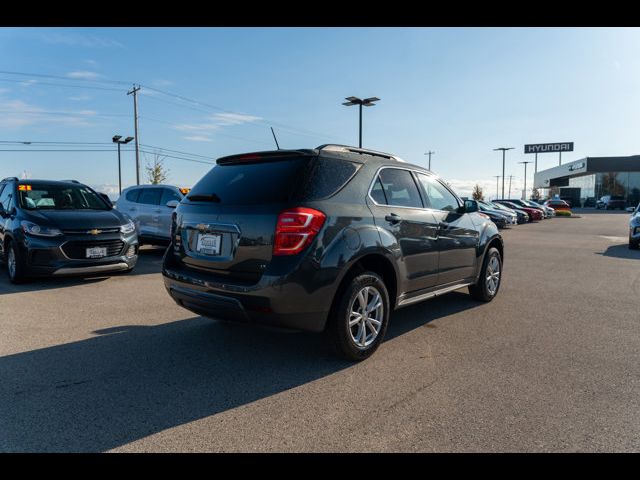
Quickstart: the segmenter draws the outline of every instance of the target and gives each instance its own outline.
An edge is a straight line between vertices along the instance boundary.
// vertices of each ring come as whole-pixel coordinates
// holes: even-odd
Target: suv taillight
[[[320,230],[324,223],[326,218],[325,214],[317,210],[301,207],[287,209],[279,214],[276,227],[273,250],[273,255],[294,255],[300,253],[304,248],[310,244]]]

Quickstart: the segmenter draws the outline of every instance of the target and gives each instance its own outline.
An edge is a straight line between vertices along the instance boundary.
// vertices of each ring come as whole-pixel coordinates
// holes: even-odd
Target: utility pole
[[[531,161],[522,161],[524,162],[519,162],[517,163],[524,164],[524,180],[523,199],[526,200],[526,191],[527,169],[527,164],[532,163]]]
[[[534,174],[535,173],[537,173],[538,159],[538,154],[536,151],[535,156]]]
[[[429,151],[424,154],[424,155],[428,155],[428,170],[432,171],[431,170],[431,156],[437,152],[433,151],[430,151],[429,149]]]
[[[559,167],[561,164],[561,156],[562,152],[559,152]]]
[[[514,175],[510,175],[509,178],[509,197],[507,198],[511,198],[511,184],[513,176]]]
[[[502,197],[504,200],[504,193],[505,173],[505,152],[514,148],[515,147],[498,147],[500,148],[495,148],[494,151],[502,151],[503,156],[502,169]]]
[[[134,106],[134,131],[135,145],[136,167],[136,184],[139,185],[140,183],[140,174],[139,151],[138,117],[137,110],[137,93],[140,89],[140,86],[133,85],[133,89],[126,94],[129,95],[133,94]]]
[[[497,199],[499,195],[499,191],[498,188],[500,175],[497,175],[493,177],[497,178],[496,179],[496,199]]]

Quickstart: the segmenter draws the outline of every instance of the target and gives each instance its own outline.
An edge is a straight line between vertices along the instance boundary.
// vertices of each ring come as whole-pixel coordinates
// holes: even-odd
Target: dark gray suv
[[[340,352],[349,359],[360,360],[371,355],[383,340],[392,310],[466,287],[474,298],[491,302],[500,288],[504,244],[495,224],[477,210],[476,201],[462,201],[444,182],[424,168],[401,161],[393,155],[340,145],[324,145],[315,149],[260,152],[221,158],[181,202],[172,218],[171,243],[164,256],[163,272],[166,289],[178,304],[199,314],[215,318],[267,324],[311,331],[326,331]]]

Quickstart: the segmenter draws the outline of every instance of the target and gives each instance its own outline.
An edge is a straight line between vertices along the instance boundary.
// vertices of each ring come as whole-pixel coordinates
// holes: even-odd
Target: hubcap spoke
[[[372,344],[376,339],[381,329],[384,316],[384,306],[380,292],[373,286],[362,287],[353,300],[351,307],[349,311],[348,326],[351,337],[353,341],[358,348],[365,348]]]

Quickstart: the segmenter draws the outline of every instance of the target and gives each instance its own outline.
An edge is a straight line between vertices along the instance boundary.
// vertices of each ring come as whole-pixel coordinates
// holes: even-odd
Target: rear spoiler
[[[256,163],[280,160],[284,158],[290,158],[304,156],[315,156],[319,152],[312,150],[278,150],[274,151],[266,151],[240,154],[223,157],[216,160],[216,164],[221,165],[248,163]]]

